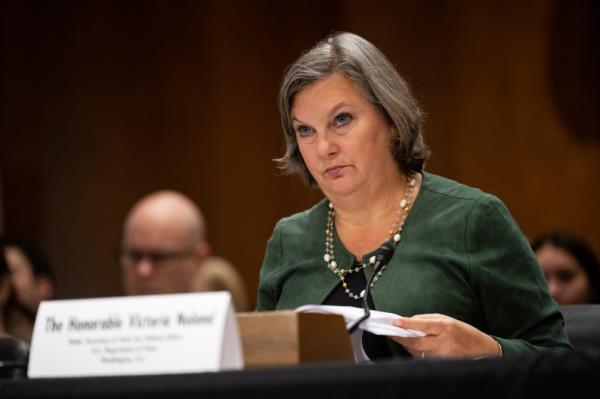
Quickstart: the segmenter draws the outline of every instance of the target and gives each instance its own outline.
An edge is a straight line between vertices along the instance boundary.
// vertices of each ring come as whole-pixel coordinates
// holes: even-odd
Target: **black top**
[[[387,343],[388,337],[380,336],[364,331],[363,336],[363,348],[368,357],[373,360],[392,357],[392,353]],[[340,282],[325,300],[324,304],[327,305],[363,307],[363,303],[362,299],[356,300],[348,296],[345,291]],[[351,292],[358,294],[365,289],[367,282],[366,277],[362,271],[357,273],[351,273],[347,274],[345,280]],[[374,311],[375,307],[371,295],[368,296],[368,307]],[[355,262],[354,267],[361,267],[360,263]],[[406,350],[403,355],[410,356]]]

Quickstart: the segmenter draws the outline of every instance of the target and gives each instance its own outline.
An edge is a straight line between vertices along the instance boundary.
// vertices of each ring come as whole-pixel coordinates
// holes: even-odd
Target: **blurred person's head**
[[[54,276],[51,270],[48,260],[38,246],[29,241],[16,238],[7,237],[4,241],[4,253],[10,273],[16,300],[23,310],[31,313],[33,318],[41,301],[51,299],[54,295]]]
[[[236,311],[241,312],[250,310],[247,294],[244,282],[234,266],[224,258],[216,256],[211,256],[206,259],[199,271],[193,278],[191,282],[191,290],[195,292],[223,291],[225,290],[231,293],[234,306]]]
[[[179,192],[171,191],[160,191],[151,194],[138,201],[129,212],[123,228],[120,254],[119,258],[122,270],[122,277],[125,294],[133,295],[191,292],[191,282],[204,260],[210,253],[210,248],[205,239],[205,230],[204,219],[200,210],[191,200]]]
[[[562,305],[589,303],[600,303],[600,268],[596,256],[583,240],[571,232],[565,231],[552,231],[535,238],[532,242],[532,246],[547,281],[550,293],[557,302]]]

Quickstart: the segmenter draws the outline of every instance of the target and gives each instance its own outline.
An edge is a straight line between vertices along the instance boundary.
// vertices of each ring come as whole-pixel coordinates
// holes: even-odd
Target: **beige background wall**
[[[434,153],[427,170],[479,187],[503,198],[528,237],[555,226],[566,226],[585,236],[600,253],[600,144],[598,126],[598,54],[598,7],[591,1],[568,2],[556,1],[313,1],[301,2],[166,1],[7,2],[0,6],[2,30],[0,76],[2,80],[0,161],[4,230],[38,239],[51,257],[59,279],[59,297],[106,296],[120,294],[119,270],[113,256],[127,209],[139,197],[158,188],[180,189],[199,203],[207,215],[210,239],[217,253],[232,260],[239,268],[253,296],[266,241],[277,219],[307,207],[320,198],[319,193],[304,187],[298,179],[279,176],[271,159],[280,155],[283,145],[276,107],[277,86],[286,65],[332,30],[348,30],[363,35],[384,51],[408,80],[427,113],[426,138]]]

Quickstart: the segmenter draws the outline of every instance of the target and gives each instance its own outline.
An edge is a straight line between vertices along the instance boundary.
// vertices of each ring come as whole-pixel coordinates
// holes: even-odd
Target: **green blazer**
[[[496,338],[502,346],[505,355],[556,347],[571,348],[564,331],[563,319],[554,300],[550,297],[543,275],[529,244],[505,206],[497,197],[448,179],[424,172],[422,186],[404,225],[402,237],[387,268],[370,292],[376,309],[404,316],[426,313],[441,313],[463,321]],[[280,220],[268,242],[265,258],[260,273],[257,310],[293,309],[304,304],[321,304],[340,282],[339,278],[328,269],[324,258],[328,200],[323,200],[310,209]],[[344,267],[353,264],[355,258],[334,235],[337,265]],[[398,344],[388,340],[392,353],[399,353]],[[364,271],[367,279],[372,271],[370,267]],[[366,263],[371,254],[367,254],[361,261]]]

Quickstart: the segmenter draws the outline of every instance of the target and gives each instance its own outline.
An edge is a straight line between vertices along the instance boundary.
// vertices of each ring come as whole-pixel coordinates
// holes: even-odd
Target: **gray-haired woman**
[[[373,280],[371,295],[367,298],[370,308],[407,316],[395,322],[397,326],[423,331],[425,337],[409,338],[366,336],[362,342],[370,358],[398,355],[453,357],[499,356],[554,347],[571,348],[564,333],[562,316],[549,295],[542,275],[527,241],[504,205],[498,198],[471,187],[425,172],[423,168],[429,152],[423,141],[420,110],[407,85],[384,55],[367,40],[351,33],[337,33],[320,42],[288,68],[281,86],[279,104],[287,147],[285,155],[277,160],[284,171],[301,175],[309,185],[318,186],[326,198],[308,210],[279,220],[269,241],[260,276],[257,310],[291,309],[306,304],[360,306],[367,281],[373,272],[372,256],[386,240],[395,246],[395,252],[388,264]]]

